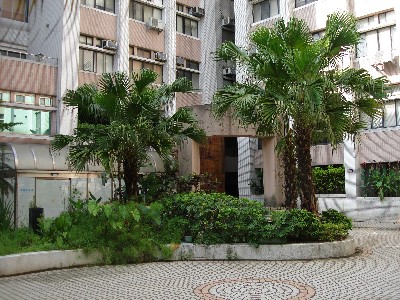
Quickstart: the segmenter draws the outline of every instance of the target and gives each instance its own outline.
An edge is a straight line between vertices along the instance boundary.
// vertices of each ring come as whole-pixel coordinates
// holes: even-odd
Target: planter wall
[[[256,247],[246,244],[231,244],[209,245],[200,245],[183,243],[174,251],[172,260],[302,260],[344,257],[354,254],[356,248],[354,239],[350,238],[341,241],[318,243],[287,244],[277,245],[262,245]]]
[[[400,197],[385,197],[382,201],[377,197],[357,197],[357,199],[352,199],[340,197],[329,197],[329,195],[319,195],[318,198],[319,210],[321,211],[329,209],[335,209],[344,213],[355,221],[365,221],[379,219],[398,219],[400,215]]]

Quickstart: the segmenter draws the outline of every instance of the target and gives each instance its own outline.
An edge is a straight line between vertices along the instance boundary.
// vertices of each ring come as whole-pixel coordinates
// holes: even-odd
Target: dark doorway
[[[224,140],[224,160],[225,182],[225,193],[232,196],[239,197],[238,180],[238,146],[236,137],[225,137]]]

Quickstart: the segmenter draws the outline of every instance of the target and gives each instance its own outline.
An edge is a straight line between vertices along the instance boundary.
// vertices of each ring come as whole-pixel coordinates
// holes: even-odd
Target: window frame
[[[188,17],[180,15],[177,15],[176,18],[176,32],[179,33],[196,38],[199,38],[199,23],[198,21]],[[182,19],[182,32],[180,31],[178,31],[178,20],[179,18]],[[196,25],[195,27],[191,26],[193,21]],[[190,33],[186,31],[190,27],[191,28]],[[186,26],[188,25],[187,22],[190,22],[190,26]],[[195,34],[193,34],[194,32],[194,28],[195,30]]]

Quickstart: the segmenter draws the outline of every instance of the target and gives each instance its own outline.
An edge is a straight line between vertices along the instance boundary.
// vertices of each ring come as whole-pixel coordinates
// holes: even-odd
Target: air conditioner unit
[[[197,7],[190,7],[188,13],[191,15],[197,17],[203,17],[205,12],[203,8]]]
[[[162,20],[157,19],[153,17],[150,17],[147,23],[147,26],[152,29],[154,29],[158,31],[163,31],[164,29],[164,24]]]
[[[185,59],[182,57],[177,56],[176,59],[176,65],[179,66],[184,66],[185,62]]]
[[[235,19],[230,17],[227,17],[222,19],[222,26],[225,27],[231,28],[235,26]]]
[[[117,49],[117,45],[116,42],[109,40],[103,40],[102,43],[102,48],[109,50],[115,50]]]
[[[155,55],[155,60],[160,61],[166,62],[165,61],[167,60],[167,56],[166,53],[162,52],[156,52]]]
[[[223,75],[226,76],[232,76],[236,75],[236,71],[235,68],[224,68],[223,71]]]

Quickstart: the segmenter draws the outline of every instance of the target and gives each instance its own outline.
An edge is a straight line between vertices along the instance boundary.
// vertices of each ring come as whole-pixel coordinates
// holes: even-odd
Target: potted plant
[[[34,232],[38,233],[40,228],[39,225],[39,219],[43,216],[44,210],[43,208],[39,207],[37,207],[36,198],[37,197],[33,196],[33,200],[31,203],[29,210],[29,226]]]

